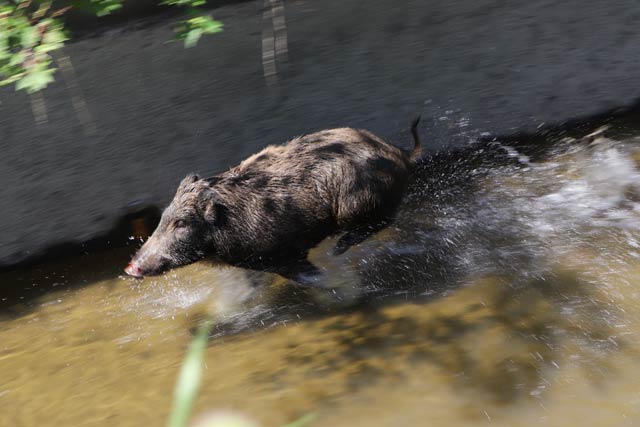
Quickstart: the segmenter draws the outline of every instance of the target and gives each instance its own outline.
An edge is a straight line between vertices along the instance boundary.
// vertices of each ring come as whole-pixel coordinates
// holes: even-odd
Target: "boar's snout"
[[[142,278],[145,276],[151,276],[161,274],[170,268],[170,260],[161,256],[145,255],[147,256],[138,256],[139,254],[124,268],[125,273],[136,278]]]
[[[125,268],[124,270],[127,275],[137,278],[142,278],[144,275],[141,268],[133,263],[134,262],[130,262]]]

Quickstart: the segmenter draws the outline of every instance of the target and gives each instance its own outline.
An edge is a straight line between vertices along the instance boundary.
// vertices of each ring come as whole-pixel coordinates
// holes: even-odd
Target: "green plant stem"
[[[213,320],[209,319],[201,324],[189,346],[174,390],[174,396],[173,405],[167,426],[170,427],[186,427],[197,395],[201,379],[204,354],[206,347],[209,335],[213,325]]]
[[[291,422],[281,427],[304,427],[308,424],[315,419],[315,413],[307,413],[298,419]]]

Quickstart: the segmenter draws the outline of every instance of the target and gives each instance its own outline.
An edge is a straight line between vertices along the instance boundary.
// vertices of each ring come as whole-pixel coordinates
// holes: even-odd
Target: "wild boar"
[[[192,174],[182,180],[173,200],[163,213],[156,230],[135,255],[124,271],[134,277],[154,275],[204,259],[211,260],[249,269],[274,272],[300,283],[311,285],[319,283],[320,270],[307,260],[308,251],[328,236],[343,233],[334,250],[339,255],[387,225],[392,218],[403,196],[411,168],[421,154],[421,145],[417,130],[419,116],[411,125],[414,147],[410,153],[388,144],[369,131],[350,128],[329,129],[295,138],[283,145],[269,146],[231,169],[208,178],[201,178]]]

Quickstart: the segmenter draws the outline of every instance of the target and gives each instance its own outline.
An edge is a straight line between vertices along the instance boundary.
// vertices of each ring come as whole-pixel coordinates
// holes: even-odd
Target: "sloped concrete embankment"
[[[148,205],[160,207],[169,201],[180,178],[193,170],[207,175],[228,166],[267,144],[281,142],[295,135],[333,126],[363,126],[398,144],[408,144],[408,125],[411,117],[420,111],[427,119],[422,131],[432,150],[473,140],[483,132],[503,134],[535,130],[541,123],[558,123],[629,105],[638,97],[637,77],[640,73],[640,4],[573,1],[468,1],[458,2],[370,0],[299,0],[286,2],[286,28],[287,56],[281,48],[276,61],[277,78],[268,85],[263,68],[264,48],[271,52],[272,20],[264,18],[261,1],[230,4],[212,11],[225,25],[224,33],[204,38],[196,48],[185,49],[179,44],[166,42],[172,37],[171,21],[157,19],[125,23],[76,40],[65,48],[76,78],[58,74],[58,81],[44,92],[47,119],[36,125],[28,95],[9,88],[0,90],[0,143],[2,152],[0,174],[0,265],[6,267],[46,252],[47,248],[66,242],[84,242],[110,231],[124,215]]]

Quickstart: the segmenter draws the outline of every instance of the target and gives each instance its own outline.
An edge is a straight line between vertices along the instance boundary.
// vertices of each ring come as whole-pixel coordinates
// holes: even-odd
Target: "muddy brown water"
[[[331,240],[314,251],[313,258],[344,286],[336,290],[306,290],[275,276],[196,264],[159,277],[136,281],[121,276],[121,269],[133,251],[132,247],[90,254],[2,274],[0,300],[0,426],[119,426],[164,425],[168,416],[174,383],[194,327],[206,316],[216,316],[218,323],[206,351],[203,381],[194,414],[215,410],[236,410],[267,426],[279,426],[314,412],[313,426],[534,426],[640,426],[640,202],[639,140],[626,136],[617,140],[561,141],[533,146],[488,143],[431,158],[420,170],[394,225],[337,260],[326,256]]]

